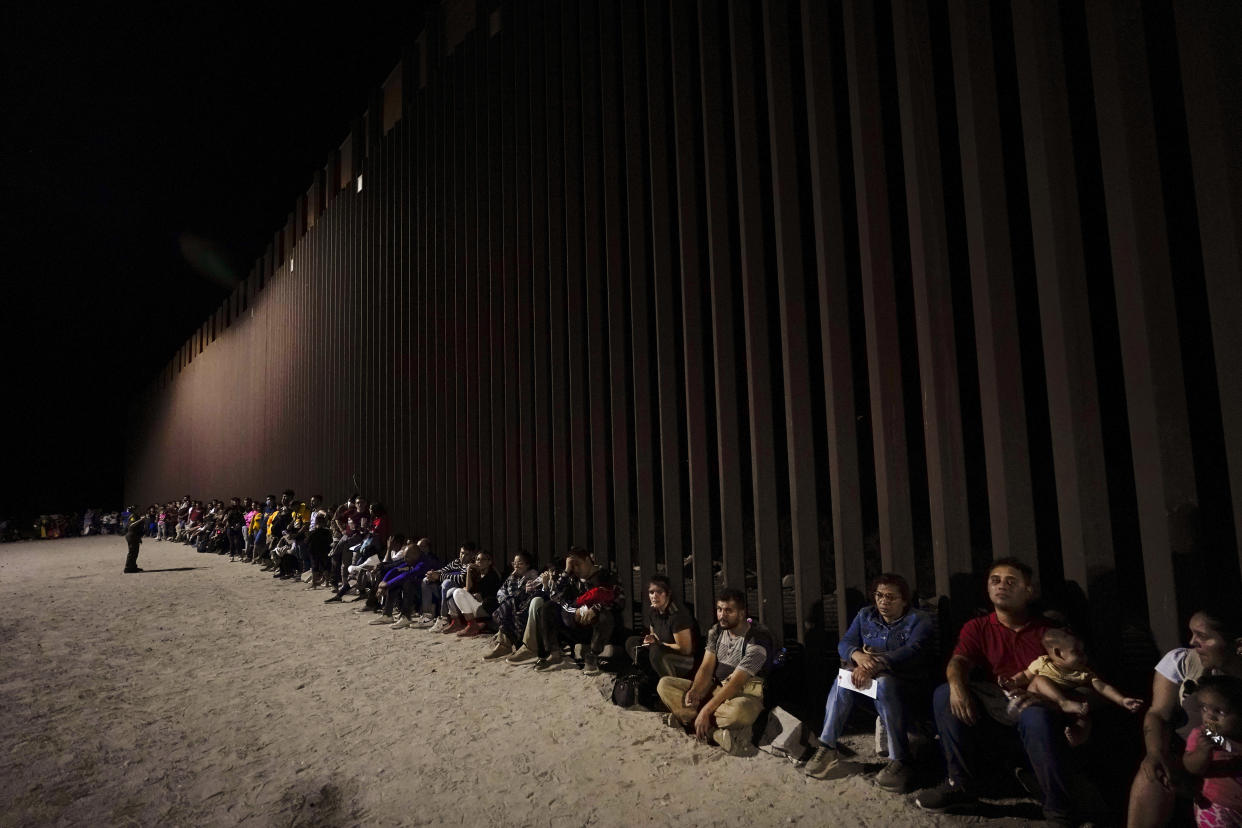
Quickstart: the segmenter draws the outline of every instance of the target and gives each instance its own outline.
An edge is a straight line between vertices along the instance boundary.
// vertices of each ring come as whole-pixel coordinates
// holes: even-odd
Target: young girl
[[[1242,827],[1242,679],[1232,676],[1214,675],[1205,677],[1199,682],[1196,696],[1201,710],[1202,726],[1192,731],[1189,737],[1183,762],[1186,772],[1204,779],[1201,794],[1195,801],[1196,820],[1200,828]]]

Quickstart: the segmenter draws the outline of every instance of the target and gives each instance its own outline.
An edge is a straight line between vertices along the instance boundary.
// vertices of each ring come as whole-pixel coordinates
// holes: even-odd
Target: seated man
[[[366,536],[365,528],[354,516],[346,519],[346,527],[342,536],[334,545],[330,557],[332,570],[339,573],[339,578],[335,581],[336,591],[324,602],[342,601],[344,596],[352,590],[350,579],[352,574],[350,570],[355,566],[355,555]]]
[[[472,541],[468,541],[461,546],[456,560],[437,570],[430,571],[424,576],[421,591],[422,614],[416,626],[421,629],[430,629],[431,632],[441,633],[452,623],[447,613],[446,601],[448,592],[464,583],[466,570],[475,557],[479,547]],[[440,616],[435,615],[437,604],[440,609]]]
[[[186,528],[186,538],[183,539],[188,542],[192,542],[191,537],[199,532],[205,514],[202,501],[195,501],[191,506],[187,517]]]
[[[724,589],[719,593],[716,604],[717,623],[709,632],[703,659],[693,681],[669,676],[661,678],[657,686],[657,693],[670,712],[666,717],[667,725],[684,728],[692,724],[697,739],[714,741],[732,755],[743,756],[756,753],[751,736],[752,725],[763,709],[763,688],[767,665],[774,648],[773,638],[765,629],[746,616],[746,593],[735,589]]]
[[[403,561],[407,545],[406,537],[402,534],[398,533],[388,537],[386,550],[380,553],[378,542],[373,540],[355,556],[358,562],[348,568],[349,573],[356,577],[358,593],[364,603],[353,611],[360,614],[381,612],[382,619],[375,619],[370,623],[384,623],[391,624],[392,605],[384,606],[378,592],[378,585],[384,578],[385,574]]]
[[[541,576],[546,595],[532,598],[529,607],[523,649],[509,656],[508,661],[516,664],[537,655],[536,669],[543,671],[556,668],[562,662],[561,635],[572,642],[584,644],[583,667],[586,674],[595,675],[600,672],[598,660],[605,647],[610,643],[618,609],[624,603],[624,594],[611,570],[597,564],[586,550],[580,547],[570,547],[562,572],[551,568]]]
[[[269,518],[266,527],[266,535],[269,546],[268,559],[261,567],[262,571],[271,571],[279,569],[281,557],[286,554],[285,549],[280,548],[281,541],[285,536],[285,532],[292,522],[292,515],[290,507],[282,504]],[[291,549],[291,545],[286,545],[286,549]]]
[[[399,563],[384,574],[377,588],[377,592],[386,609],[390,606],[400,617],[391,625],[391,629],[404,629],[412,626],[414,622],[413,614],[418,607],[423,580],[428,573],[439,568],[440,564],[430,550],[430,538],[422,538],[417,543],[407,542],[406,549]]]
[[[217,520],[215,514],[205,513],[202,520],[193,533],[191,542],[198,553],[207,553],[212,551],[211,542],[216,530]]]
[[[300,580],[302,550],[306,541],[306,535],[302,526],[295,521],[282,531],[280,539],[273,548],[271,554],[276,563],[276,571],[273,575],[274,579],[293,581]]]
[[[854,705],[862,703],[875,709],[887,732],[889,762],[876,778],[878,787],[895,792],[903,792],[910,780],[910,749],[907,734],[907,711],[917,695],[925,698],[929,648],[933,629],[931,617],[920,610],[911,608],[911,590],[903,576],[885,572],[875,580],[870,591],[874,602],[859,611],[839,644],[838,656],[852,668],[851,680],[857,691],[835,682],[827,698],[824,725],[819,738],[821,745],[802,770],[806,775],[821,779],[836,779],[861,772],[861,766],[840,758],[836,748]],[[876,687],[875,699],[858,692],[868,689],[874,680]]]
[[[1069,824],[1072,804],[1062,767],[1063,713],[1040,704],[1011,705],[1011,696],[1000,686],[1044,653],[1043,636],[1050,625],[1045,619],[1032,616],[1028,608],[1034,596],[1031,567],[1013,557],[994,560],[988,574],[987,589],[994,611],[986,616],[972,619],[964,625],[946,671],[947,682],[936,689],[933,699],[933,711],[948,771],[948,780],[936,788],[921,792],[915,801],[923,809],[938,812],[973,803],[980,792],[978,777],[984,767],[976,751],[980,742],[1019,739],[1042,790],[1044,815],[1049,822]],[[972,667],[986,673],[982,681],[969,680]],[[1024,691],[1010,691],[1021,702]]]
[[[639,664],[642,653],[646,651],[647,663],[657,676],[675,676],[685,678],[691,675],[694,664],[694,621],[682,603],[673,599],[669,578],[662,574],[652,574],[648,584],[648,605],[643,608],[643,628],[647,631],[645,635],[627,638],[625,646],[627,653],[634,664]]]
[[[333,579],[333,585],[342,588],[348,593],[348,567],[355,563],[355,547],[359,547],[369,535],[369,510],[365,501],[360,497],[355,497],[354,501],[345,503],[334,522],[341,534],[333,547],[330,557],[334,570],[340,576]]]

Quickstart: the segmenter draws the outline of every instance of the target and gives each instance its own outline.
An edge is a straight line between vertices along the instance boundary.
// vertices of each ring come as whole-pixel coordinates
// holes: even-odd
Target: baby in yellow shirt
[[[1085,740],[1089,731],[1088,715],[1089,705],[1077,691],[1082,690],[1093,690],[1101,696],[1133,713],[1139,712],[1145,706],[1142,699],[1127,697],[1116,688],[1098,677],[1090,666],[1082,641],[1066,628],[1051,628],[1046,631],[1042,639],[1046,654],[1036,659],[1021,673],[1014,675],[1005,685],[1010,688],[1024,688],[1029,692],[1054,702],[1066,713],[1076,717],[1075,723],[1066,728],[1066,735],[1071,744],[1079,744]]]

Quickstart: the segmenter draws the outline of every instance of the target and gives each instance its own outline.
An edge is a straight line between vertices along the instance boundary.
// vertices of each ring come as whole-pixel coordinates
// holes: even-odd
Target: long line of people
[[[986,578],[991,612],[965,622],[939,682],[934,619],[917,605],[907,580],[896,573],[881,573],[839,644],[840,672],[827,696],[822,727],[800,771],[813,779],[839,779],[867,771],[841,740],[854,710],[866,709],[878,717],[877,753],[887,759],[872,780],[882,790],[905,794],[916,779],[910,736],[920,718],[933,726],[945,773],[942,784],[918,792],[914,803],[931,812],[966,809],[997,790],[996,768],[1005,769],[1041,802],[1045,819],[1054,824],[1077,824],[1087,806],[1077,792],[1084,777],[1082,746],[1092,737],[1092,717],[1105,701],[1142,718],[1145,756],[1131,785],[1129,824],[1166,825],[1178,802],[1191,803],[1199,825],[1242,825],[1242,607],[1238,601],[1200,611],[1190,620],[1190,646],[1169,652],[1156,667],[1151,702],[1126,695],[1093,671],[1082,640],[1060,622],[1035,613],[1033,571],[1019,559],[994,560]],[[554,670],[578,657],[587,675],[599,674],[604,654],[642,666],[651,676],[665,723],[740,756],[755,753],[755,724],[765,710],[764,689],[776,650],[773,634],[748,615],[745,592],[723,588],[716,597],[715,624],[703,637],[687,607],[674,595],[666,575],[650,574],[640,630],[624,638],[626,597],[617,573],[577,546],[541,569],[531,552],[517,551],[503,575],[489,551],[465,541],[451,561],[437,559],[428,540],[393,534],[384,506],[356,497],[330,510],[317,494],[305,505],[288,489],[277,499],[200,503],[186,496],[176,508],[174,539],[260,566],[276,579],[329,590],[328,603],[344,603],[376,625],[470,638],[492,634],[484,661]],[[1006,754],[1023,759],[1017,768],[993,760]]]

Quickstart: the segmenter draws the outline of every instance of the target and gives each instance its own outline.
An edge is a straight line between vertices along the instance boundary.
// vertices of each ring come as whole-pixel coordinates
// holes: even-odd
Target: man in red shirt
[[[946,671],[947,683],[936,689],[933,702],[934,715],[948,770],[948,780],[939,787],[920,793],[915,802],[922,808],[937,812],[974,803],[978,793],[977,774],[981,768],[975,747],[982,738],[991,741],[1013,739],[1014,727],[1042,790],[1044,817],[1054,824],[1070,824],[1071,803],[1060,757],[1063,727],[1061,712],[1039,704],[1013,705],[1003,686],[1045,652],[1041,641],[1049,622],[1028,612],[1034,593],[1031,568],[1017,559],[1005,558],[994,561],[988,575],[987,590],[994,612],[965,623]],[[972,668],[986,675],[982,680],[970,680]]]

